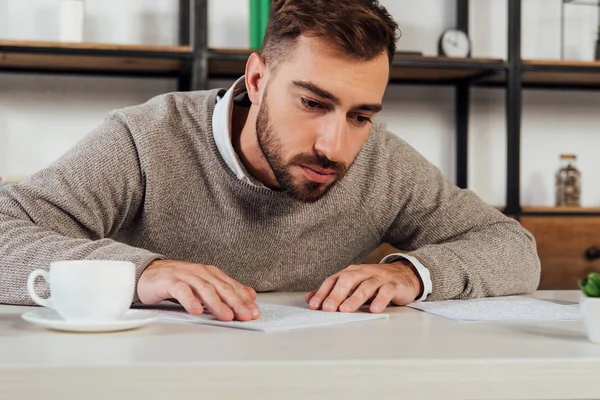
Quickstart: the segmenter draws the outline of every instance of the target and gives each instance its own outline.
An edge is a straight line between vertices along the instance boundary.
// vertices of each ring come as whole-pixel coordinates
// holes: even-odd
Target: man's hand
[[[174,298],[192,315],[199,315],[203,313],[205,307],[218,319],[222,321],[230,321],[235,319],[242,321],[247,321],[259,318],[260,310],[255,303],[256,293],[252,288],[242,285],[214,266],[167,260],[157,260],[149,264],[140,277],[137,287],[138,295],[142,303],[151,305],[161,301]]]
[[[408,261],[402,260],[391,264],[352,265],[325,280],[319,289],[307,294],[306,301],[313,310],[353,312],[372,299],[369,310],[373,313],[380,313],[387,307],[390,302],[395,305],[406,305],[412,303],[423,290],[421,281],[416,272]]]

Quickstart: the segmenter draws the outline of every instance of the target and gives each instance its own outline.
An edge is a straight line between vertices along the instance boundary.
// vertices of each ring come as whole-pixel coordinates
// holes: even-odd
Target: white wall
[[[142,102],[155,95],[177,89],[174,80],[164,80],[0,74],[0,174],[29,174],[47,165],[97,125],[109,110]],[[524,95],[522,155],[522,200],[525,205],[552,205],[553,177],[560,152],[574,152],[579,155],[583,177],[583,205],[600,205],[600,188],[593,183],[600,178],[600,170],[595,162],[600,137],[595,131],[600,122],[600,92],[526,91]],[[447,87],[390,86],[385,98],[385,109],[380,118],[388,123],[389,128],[408,141],[453,180],[455,175],[454,138],[454,90]],[[175,44],[177,39],[177,0],[87,0],[85,41],[123,43]],[[504,204],[506,175],[506,127],[503,89],[472,89],[470,132],[470,187],[491,204]],[[403,35],[398,47],[402,50],[417,50],[435,56],[438,37],[445,29],[454,25],[455,0],[382,0],[400,24]],[[57,0],[0,0],[0,38],[34,40],[54,40],[58,37]],[[560,58],[560,0],[523,0],[523,58]],[[470,25],[474,57],[505,58],[507,47],[507,0],[472,0]],[[244,48],[248,41],[248,0],[209,0],[209,42],[212,47]],[[565,53],[569,59],[592,59],[597,15],[594,7],[566,6]],[[211,86],[225,87],[229,82],[212,82]]]

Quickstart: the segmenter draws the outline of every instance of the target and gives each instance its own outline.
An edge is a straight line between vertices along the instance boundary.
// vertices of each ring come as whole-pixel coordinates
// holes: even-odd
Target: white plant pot
[[[580,301],[580,307],[586,332],[589,340],[594,343],[600,344],[600,298],[587,297],[582,293]]]
[[[59,19],[60,27],[59,40],[63,42],[83,42],[85,4],[84,0],[59,0]]]

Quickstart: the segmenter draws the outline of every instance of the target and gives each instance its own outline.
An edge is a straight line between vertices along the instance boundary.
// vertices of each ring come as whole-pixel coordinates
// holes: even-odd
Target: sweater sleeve
[[[99,127],[53,164],[28,178],[20,184],[0,188],[0,303],[26,305],[32,304],[26,289],[27,276],[35,269],[48,269],[50,262],[57,260],[82,259],[104,259],[130,261],[136,265],[136,281],[149,263],[164,256],[109,239],[117,232],[133,222],[142,205],[144,194],[144,179],[133,138],[125,124],[121,122],[116,114],[111,114]],[[46,296],[48,292],[47,284],[42,284],[39,293]]]
[[[383,241],[403,250],[417,259],[431,272],[432,290],[429,300],[460,299],[530,293],[537,289],[540,276],[540,264],[533,236],[516,221],[507,217],[481,200],[471,190],[461,189],[446,181],[440,171],[409,146],[400,141],[390,154],[389,174],[395,177],[387,182],[388,199],[385,212],[387,224],[383,230]]]

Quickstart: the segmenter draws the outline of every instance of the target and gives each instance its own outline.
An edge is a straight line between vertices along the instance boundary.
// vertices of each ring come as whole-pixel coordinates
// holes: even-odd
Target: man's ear
[[[260,105],[261,95],[262,83],[265,78],[266,69],[266,65],[262,59],[257,53],[253,53],[249,58],[246,65],[245,78],[245,82],[248,96],[253,105]]]

